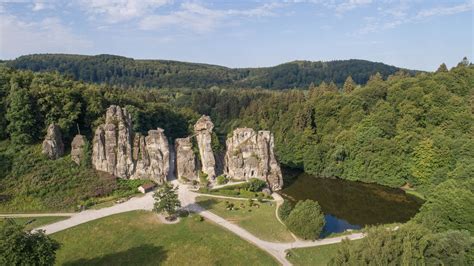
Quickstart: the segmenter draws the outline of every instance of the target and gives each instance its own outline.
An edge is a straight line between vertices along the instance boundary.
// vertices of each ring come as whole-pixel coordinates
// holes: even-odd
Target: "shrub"
[[[280,218],[284,221],[287,219],[293,209],[293,206],[290,201],[285,200],[281,206],[279,208],[278,213]]]
[[[221,175],[217,177],[217,184],[220,185],[224,184],[228,182],[228,179],[223,175]]]
[[[202,215],[198,215],[195,217],[195,221],[201,222],[204,221],[204,217],[200,216]]]
[[[262,180],[254,178],[251,178],[247,184],[247,185],[246,189],[252,192],[256,192],[260,191],[267,186],[266,182]]]
[[[208,176],[207,174],[202,172],[201,170],[199,173],[199,178],[201,185],[206,186],[207,186],[208,182]]]
[[[321,211],[319,204],[315,201],[309,200],[299,201],[289,215],[285,222],[286,222],[288,229],[298,236],[304,239],[314,239],[318,238],[322,230],[325,223],[324,216]]]
[[[248,199],[248,206],[251,207],[255,204],[254,203],[253,199]]]

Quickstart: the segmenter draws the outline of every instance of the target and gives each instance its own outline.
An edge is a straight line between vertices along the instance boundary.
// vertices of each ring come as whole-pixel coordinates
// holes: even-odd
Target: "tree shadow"
[[[203,208],[207,210],[212,209],[213,206],[218,204],[220,202],[216,199],[212,198],[209,198],[201,201],[197,201],[196,204],[197,204]]]
[[[155,246],[148,244],[146,244],[123,251],[115,253],[108,254],[103,256],[90,259],[81,259],[65,263],[64,265],[71,266],[94,265],[115,265],[113,266],[122,265],[158,265],[162,263],[167,257],[166,251],[160,246]]]

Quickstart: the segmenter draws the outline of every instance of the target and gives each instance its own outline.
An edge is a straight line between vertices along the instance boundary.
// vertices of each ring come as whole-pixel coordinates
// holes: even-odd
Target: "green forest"
[[[224,88],[255,88],[278,89],[306,88],[312,83],[318,85],[324,81],[328,83],[333,82],[338,85],[342,85],[347,77],[351,76],[356,83],[365,84],[371,75],[379,73],[385,78],[401,69],[381,63],[377,63],[363,60],[344,60],[325,62],[295,61],[271,67],[253,68],[229,68],[215,65],[191,63],[165,60],[137,60],[120,56],[108,55],[87,56],[81,55],[55,54],[39,54],[23,56],[6,63],[12,68],[36,71],[57,71],[78,80],[96,83],[103,83],[125,87],[184,88],[210,88],[215,85]],[[405,70],[411,74],[417,72]]]
[[[467,180],[474,172],[474,68],[468,62],[463,62],[448,71],[445,66],[434,73],[419,73],[415,76],[399,71],[385,79],[381,74],[373,74],[365,85],[358,85],[350,75],[341,86],[324,82],[317,86],[312,84],[305,90],[298,89],[279,91],[256,89],[229,89],[214,87],[210,89],[136,89],[77,81],[56,72],[34,72],[27,70],[17,70],[4,66],[0,70],[0,158],[0,195],[5,201],[12,196],[39,197],[52,192],[31,193],[36,184],[30,178],[38,178],[38,188],[52,178],[62,179],[59,170],[56,177],[46,170],[52,162],[38,158],[31,158],[33,167],[22,167],[25,149],[33,156],[40,156],[38,147],[50,123],[55,122],[60,126],[67,149],[74,135],[80,132],[91,140],[94,128],[103,122],[106,107],[113,104],[126,107],[132,115],[134,130],[144,132],[161,126],[170,140],[191,134],[192,126],[201,114],[210,115],[216,125],[216,132],[223,147],[226,136],[235,128],[241,126],[271,130],[275,135],[276,154],[282,165],[303,170],[316,176],[333,177],[380,184],[394,187],[409,186],[425,194],[445,180]],[[65,159],[65,165],[55,167],[65,169],[73,166]],[[86,169],[80,175],[91,176],[95,172]],[[35,169],[44,174],[32,176]],[[95,193],[84,193],[84,200]],[[43,162],[45,167],[39,166],[36,162]]]
[[[118,180],[107,174],[95,172],[88,163],[80,166],[73,163],[68,155],[53,161],[41,154],[41,142],[50,123],[56,123],[60,126],[67,150],[75,134],[82,133],[91,141],[94,128],[103,122],[106,109],[113,104],[126,107],[132,115],[134,130],[141,133],[161,126],[170,140],[191,134],[193,125],[202,114],[210,115],[216,126],[215,132],[222,148],[229,133],[236,127],[248,127],[271,130],[275,136],[275,152],[280,163],[286,168],[297,168],[315,176],[342,179],[408,188],[425,197],[426,201],[413,219],[396,230],[388,230],[383,226],[368,228],[368,236],[356,244],[344,241],[330,264],[339,265],[355,265],[370,261],[376,264],[403,264],[410,261],[420,264],[470,265],[474,259],[472,246],[474,190],[473,182],[474,162],[474,66],[465,60],[449,71],[443,63],[434,73],[397,71],[387,76],[377,73],[370,75],[365,85],[351,75],[345,77],[342,84],[334,80],[310,83],[303,89],[274,90],[214,87],[208,89],[190,88],[129,88],[135,81],[115,85],[90,83],[78,80],[72,75],[44,71],[18,70],[4,65],[0,67],[0,212],[52,211],[77,210],[77,206],[100,202],[104,198],[129,195],[141,180]],[[44,62],[44,66],[57,64],[53,61]],[[32,70],[45,70],[41,66]]]

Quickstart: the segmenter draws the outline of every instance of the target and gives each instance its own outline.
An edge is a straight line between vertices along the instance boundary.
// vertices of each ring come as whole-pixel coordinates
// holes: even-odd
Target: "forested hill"
[[[385,78],[402,69],[381,63],[355,59],[324,62],[295,61],[271,67],[255,68],[230,68],[214,65],[162,60],[136,60],[124,57],[111,55],[100,55],[94,56],[59,54],[38,54],[22,56],[14,60],[6,62],[8,66],[18,69],[26,69],[34,71],[56,71],[71,76],[75,79],[88,82],[103,83],[128,87],[184,88],[209,88],[213,86],[239,88],[261,88],[274,89],[307,88],[312,83],[317,85],[324,81],[328,83],[333,82],[341,86],[349,75],[357,84],[365,84],[370,76],[378,72]],[[406,71],[413,74],[415,71]]]

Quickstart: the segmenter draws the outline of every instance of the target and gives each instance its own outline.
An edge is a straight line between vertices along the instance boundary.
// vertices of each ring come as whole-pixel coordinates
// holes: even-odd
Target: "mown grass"
[[[25,225],[25,230],[30,230],[36,228],[40,226],[57,222],[69,218],[69,216],[47,216],[43,217],[26,217],[10,218],[13,220],[18,224],[22,224]],[[2,222],[6,220],[8,218],[0,218],[0,222]]]
[[[161,224],[155,213],[143,211],[134,211],[107,217],[74,227],[64,231],[53,234],[52,237],[63,244],[57,255],[57,265],[64,265],[277,265],[276,261],[268,254],[231,233],[208,221],[199,221],[196,216],[184,217],[178,224]]]
[[[222,199],[202,196],[197,198],[197,202],[206,209],[240,226],[261,239],[269,241],[282,242],[292,242],[294,239],[288,229],[277,220],[275,213],[276,206],[275,202],[261,202],[254,201],[255,206],[249,207],[249,204],[247,200],[236,200]],[[234,205],[234,209],[229,211],[226,207],[227,202]]]
[[[253,192],[246,189],[246,185],[245,183],[243,184],[239,184],[226,186],[221,188],[213,189],[204,188],[200,188],[198,192],[201,193],[206,194],[217,195],[234,197],[241,198],[251,198],[255,199],[257,198],[270,199],[273,197],[263,194],[265,193],[259,192]]]
[[[342,244],[337,243],[335,244],[325,245],[321,246],[305,248],[301,248],[293,249],[289,250],[287,259],[295,266],[299,265],[304,266],[323,266],[328,265],[329,261],[337,254],[338,247]],[[358,241],[357,239],[353,241]]]

